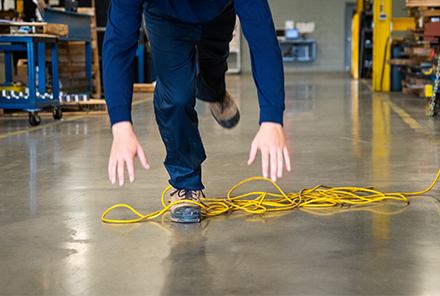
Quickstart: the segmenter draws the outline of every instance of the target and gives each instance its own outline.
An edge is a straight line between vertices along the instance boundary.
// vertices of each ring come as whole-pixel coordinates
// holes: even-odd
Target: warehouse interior
[[[440,0],[332,0],[326,1],[268,0],[283,57],[285,97],[284,129],[292,166],[276,183],[284,193],[300,194],[319,185],[338,188],[375,189],[380,197],[334,205],[328,200],[283,211],[250,212],[232,209],[220,215],[203,217],[200,223],[185,224],[172,222],[168,213],[133,223],[110,223],[102,221],[104,212],[114,205],[128,204],[144,216],[163,209],[161,198],[170,178],[163,164],[166,153],[155,119],[153,101],[156,74],[149,50],[148,38],[141,25],[139,45],[134,61],[133,126],[151,167],[147,170],[135,159],[136,180],[121,187],[109,182],[107,169],[113,137],[102,85],[102,47],[109,1],[50,0],[46,1],[6,0],[1,2],[0,41],[0,295],[436,295],[440,289],[440,184],[435,185],[440,163],[440,125],[436,98],[440,67]],[[233,129],[224,129],[214,120],[207,102],[197,101],[196,109],[207,158],[203,165],[204,196],[226,200],[228,192],[240,181],[262,176],[260,154],[253,165],[247,165],[251,143],[259,127],[259,107],[248,44],[238,22],[231,44],[226,86],[241,112],[240,122]],[[253,180],[235,189],[233,196],[254,192],[281,193],[269,180]],[[105,217],[116,220],[131,220],[139,217],[127,208],[114,208]]]

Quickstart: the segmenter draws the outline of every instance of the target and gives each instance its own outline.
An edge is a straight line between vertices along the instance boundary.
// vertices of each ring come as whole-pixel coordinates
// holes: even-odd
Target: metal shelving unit
[[[279,40],[280,46],[283,56],[283,61],[296,61],[303,62],[314,61],[316,58],[316,39],[286,39],[284,40]]]

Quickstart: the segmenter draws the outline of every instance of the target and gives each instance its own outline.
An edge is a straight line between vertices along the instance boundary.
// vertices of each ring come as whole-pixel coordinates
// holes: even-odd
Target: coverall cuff
[[[119,107],[117,108],[107,110],[110,118],[111,126],[119,122],[127,121],[131,123],[132,123],[131,110],[129,107],[128,109]]]
[[[266,106],[260,108],[260,119],[259,124],[261,125],[262,122],[271,122],[278,123],[282,125],[283,125],[283,118],[284,108],[279,106]]]

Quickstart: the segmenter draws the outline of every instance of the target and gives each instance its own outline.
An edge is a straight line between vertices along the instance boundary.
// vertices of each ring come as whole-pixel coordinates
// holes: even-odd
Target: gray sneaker
[[[240,118],[240,114],[237,106],[234,100],[230,94],[226,90],[224,100],[220,102],[214,102],[210,103],[211,112],[213,116],[220,125],[225,128],[232,128],[238,123]]]
[[[170,208],[170,214],[172,221],[179,223],[196,223],[200,222],[201,213],[200,212],[200,206],[189,202],[182,202],[175,205]],[[171,203],[182,200],[188,200],[195,201],[200,203],[200,196],[204,194],[199,190],[195,190],[175,189],[175,191],[171,193]]]

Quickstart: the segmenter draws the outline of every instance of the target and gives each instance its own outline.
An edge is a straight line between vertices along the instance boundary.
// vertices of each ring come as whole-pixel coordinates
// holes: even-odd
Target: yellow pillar
[[[364,9],[364,0],[357,0],[357,2],[356,13],[360,15],[361,13]]]
[[[353,17],[352,22],[352,37],[351,42],[352,40],[351,57],[352,57],[351,62],[351,72],[352,76],[355,80],[359,78],[359,48],[360,20],[360,16],[364,8],[364,0],[357,0],[356,7],[356,13]]]
[[[359,13],[357,13],[353,16],[352,23],[352,37],[351,41],[352,41],[351,47],[352,45],[351,52],[351,70],[352,76],[355,80],[359,78],[359,48],[360,20]]]
[[[373,21],[374,25],[373,32],[373,73],[372,77],[373,81],[373,91],[390,91],[390,66],[385,61],[391,57],[391,47],[390,43],[391,31],[392,7],[392,0],[374,0],[373,7]]]

